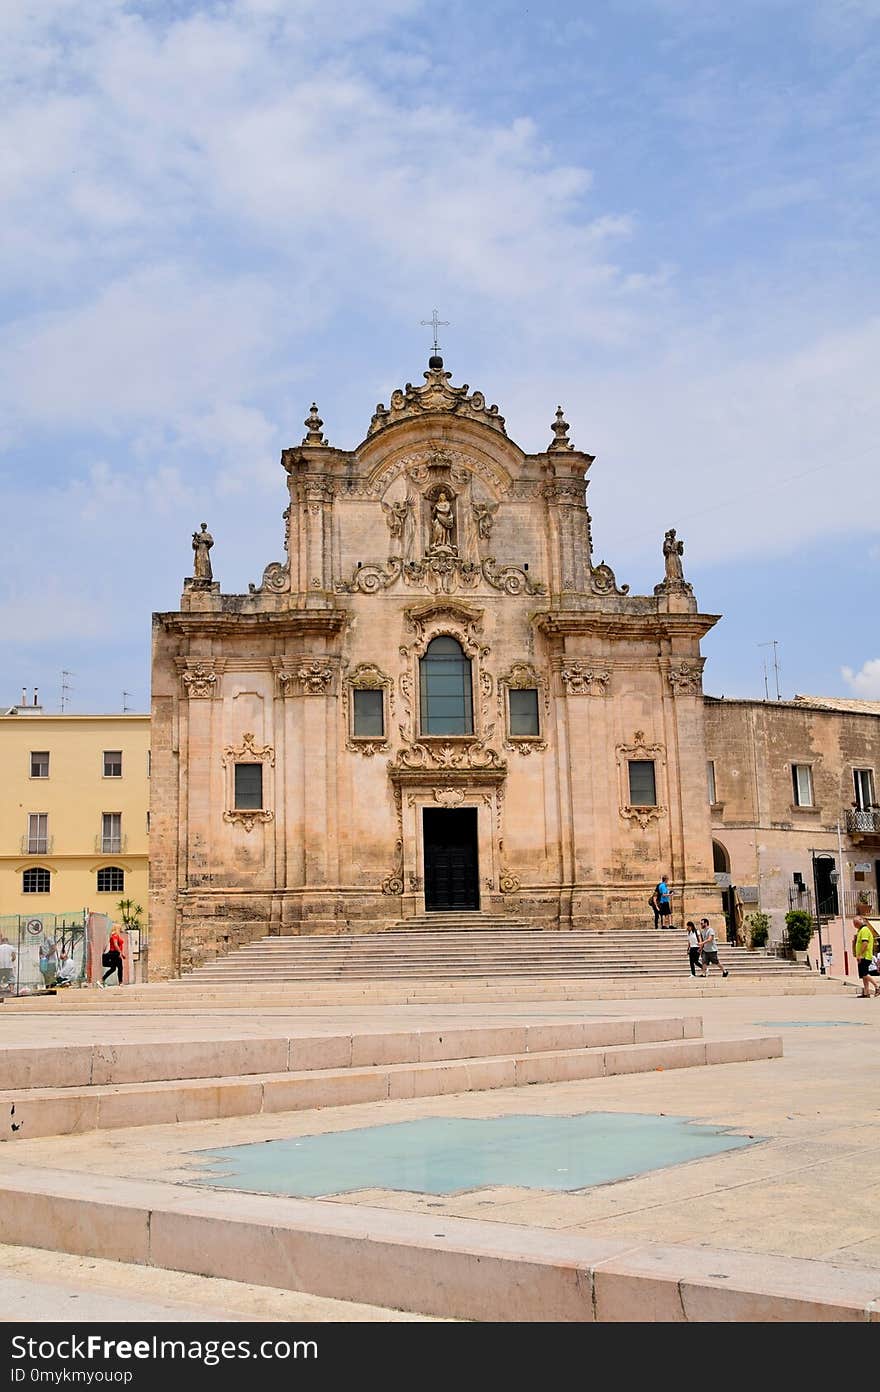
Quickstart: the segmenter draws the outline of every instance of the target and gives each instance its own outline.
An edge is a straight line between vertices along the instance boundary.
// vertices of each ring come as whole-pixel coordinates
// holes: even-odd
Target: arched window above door
[[[430,642],[420,662],[420,729],[422,735],[465,735],[473,733],[473,709],[471,663],[456,640],[450,636],[440,635]]]

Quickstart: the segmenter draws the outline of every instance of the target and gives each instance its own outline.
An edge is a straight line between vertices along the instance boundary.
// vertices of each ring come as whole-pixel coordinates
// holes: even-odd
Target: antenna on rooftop
[[[131,710],[128,704],[128,700],[131,696],[133,694],[127,691],[122,691],[122,713],[127,713]]]
[[[65,669],[61,674],[61,713],[65,713],[70,703],[70,697],[72,689],[70,679],[76,674]]]
[[[778,640],[773,640],[757,645],[763,648],[773,647],[773,663],[775,678],[776,701],[781,699],[779,680],[779,668],[777,651],[778,649]],[[767,689],[768,682],[767,681],[768,674],[766,657],[764,663],[765,691],[766,699],[769,699],[769,693]]]

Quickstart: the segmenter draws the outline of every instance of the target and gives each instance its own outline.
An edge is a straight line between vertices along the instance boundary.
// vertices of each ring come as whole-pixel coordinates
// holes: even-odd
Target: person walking
[[[119,986],[123,985],[123,963],[125,958],[124,941],[118,929],[114,927],[111,932],[107,950],[102,956],[102,964],[107,968],[102,979],[98,984],[99,988],[104,989],[104,984],[114,971],[117,973]]]
[[[655,892],[657,899],[659,919],[659,924],[661,928],[671,927],[671,888],[668,882],[668,877],[664,874],[657,885]]]
[[[687,934],[688,954],[691,976],[697,978],[697,968],[700,964],[702,941],[701,937],[693,921],[687,921]]]
[[[874,933],[869,923],[863,918],[858,916],[853,919],[853,925],[857,930],[852,943],[854,953],[856,960],[859,978],[862,984],[862,998],[868,998],[873,994],[878,994],[878,987],[870,981],[870,970],[875,951],[874,942]]]
[[[717,947],[717,940],[714,929],[710,925],[709,918],[701,918],[700,932],[702,943],[701,957],[703,978],[708,977],[710,965],[717,966],[725,979],[729,974],[728,970],[724,969],[719,961]]]

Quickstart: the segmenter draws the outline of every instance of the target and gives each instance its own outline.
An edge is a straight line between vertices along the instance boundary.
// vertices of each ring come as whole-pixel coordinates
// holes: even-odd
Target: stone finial
[[[557,408],[555,421],[552,423],[553,439],[549,447],[549,451],[570,451],[574,449],[568,437],[569,425],[564,419],[562,407]]]
[[[317,405],[313,402],[308,416],[304,422],[308,432],[302,442],[303,446],[326,446],[327,442],[322,433],[323,422],[318,414]]]

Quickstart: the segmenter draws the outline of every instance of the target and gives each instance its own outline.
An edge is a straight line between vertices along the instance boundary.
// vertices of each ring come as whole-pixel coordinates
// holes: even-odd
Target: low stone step
[[[459,1026],[440,1030],[380,1030],[344,1033],[286,1034],[278,1037],[168,1041],[6,1048],[0,1050],[0,1074],[6,1089],[81,1087],[126,1083],[254,1074],[407,1062],[420,1063],[501,1054],[650,1042],[702,1037],[702,1018],[696,1015],[588,1020],[559,1020],[548,1024]]]
[[[774,1058],[782,1055],[782,1039],[776,1035],[747,1039],[713,1040],[693,1039],[435,1061],[424,1063],[399,1063],[254,1075],[145,1082],[107,1086],[25,1089],[0,1094],[0,1115],[10,1119],[10,1107],[15,1106],[13,1133],[11,1119],[5,1121],[3,1139],[12,1140],[113,1129],[349,1105],[395,1099],[444,1095],[689,1067],[697,1067]]]
[[[617,1238],[526,1227],[516,1224],[376,1209],[350,1203],[238,1194],[233,1206],[228,1193],[131,1178],[18,1167],[0,1175],[0,1241],[95,1257],[111,1255],[120,1262],[304,1292],[448,1318],[482,1322],[547,1323],[632,1322],[634,1312],[653,1322],[780,1323],[876,1322],[880,1299],[880,1273],[869,1268],[846,1268],[827,1262],[700,1246],[662,1245],[628,1235]]]

